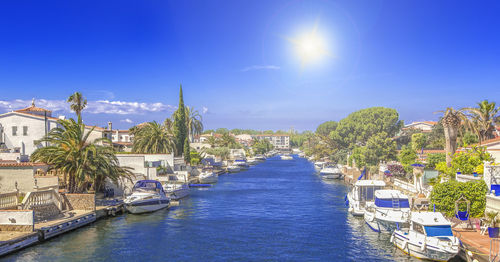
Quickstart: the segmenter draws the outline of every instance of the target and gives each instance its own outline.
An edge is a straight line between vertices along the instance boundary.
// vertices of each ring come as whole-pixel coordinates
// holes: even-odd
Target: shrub
[[[446,216],[451,217],[455,215],[455,201],[459,199],[462,194],[470,201],[470,217],[480,217],[484,214],[486,203],[486,194],[488,190],[486,183],[482,180],[478,181],[460,182],[453,180],[447,182],[438,184],[434,186],[430,199],[432,204],[436,205],[436,210],[444,213]],[[466,210],[466,205],[464,204],[459,207],[460,211]]]

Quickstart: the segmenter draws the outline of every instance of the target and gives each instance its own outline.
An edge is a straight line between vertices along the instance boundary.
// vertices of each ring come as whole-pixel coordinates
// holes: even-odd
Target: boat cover
[[[440,236],[453,236],[451,226],[447,225],[439,225],[435,226],[424,226],[426,234],[431,237]]]
[[[392,199],[387,199],[375,198],[375,205],[378,207],[394,208]],[[409,208],[409,203],[408,199],[398,199],[399,204],[399,208]]]

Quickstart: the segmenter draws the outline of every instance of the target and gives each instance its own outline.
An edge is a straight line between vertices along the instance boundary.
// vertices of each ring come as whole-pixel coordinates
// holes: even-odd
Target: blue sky
[[[472,105],[482,99],[497,100],[500,96],[500,21],[498,14],[500,2],[456,1],[248,1],[1,1],[0,9],[0,113],[27,106],[33,97],[37,99],[37,105],[52,108],[57,114],[72,115],[63,100],[76,90],[81,92],[89,99],[89,107],[84,114],[85,123],[105,126],[108,121],[113,121],[114,127],[125,128],[146,121],[162,121],[171,114],[177,104],[179,83],[183,85],[185,102],[203,113],[205,128],[235,128],[311,130],[324,121],[339,120],[355,110],[373,106],[382,106],[396,108],[405,122],[438,119],[433,112],[452,106],[458,108]],[[289,39],[311,30],[316,23],[330,54],[316,63],[303,66]]]

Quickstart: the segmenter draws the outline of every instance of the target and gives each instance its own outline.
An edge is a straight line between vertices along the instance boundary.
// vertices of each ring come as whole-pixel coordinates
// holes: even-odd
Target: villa
[[[260,140],[265,139],[266,139],[273,145],[275,149],[286,149],[286,150],[290,149],[290,136],[285,134],[263,134],[261,135],[255,135],[252,137]]]
[[[413,129],[420,130],[423,132],[431,132],[433,127],[438,123],[434,121],[420,121],[418,122],[413,122],[404,126],[403,130],[408,129]]]

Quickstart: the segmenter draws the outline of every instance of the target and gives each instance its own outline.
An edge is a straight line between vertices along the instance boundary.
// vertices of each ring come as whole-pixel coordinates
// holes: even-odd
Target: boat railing
[[[18,209],[19,202],[18,193],[19,192],[15,191],[13,192],[0,194],[0,210],[14,209]]]

